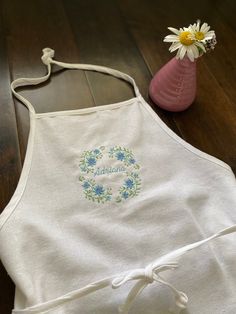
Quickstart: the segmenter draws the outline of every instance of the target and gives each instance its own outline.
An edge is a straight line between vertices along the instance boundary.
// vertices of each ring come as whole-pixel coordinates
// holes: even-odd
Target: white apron
[[[236,237],[234,233],[236,229],[236,180],[231,168],[224,162],[193,147],[174,133],[158,116],[140,94],[135,82],[129,75],[110,68],[95,65],[63,63],[53,60],[54,51],[45,47],[42,59],[48,70],[47,75],[40,78],[20,78],[11,83],[13,94],[28,107],[30,114],[30,132],[24,165],[16,191],[0,216],[0,255],[3,264],[16,287],[13,314],[49,313],[54,314],[162,314],[173,313],[206,314],[236,314]],[[52,63],[65,68],[99,71],[127,81],[134,87],[135,97],[125,101],[91,108],[42,113],[36,113],[32,104],[15,91],[16,86],[35,85],[45,81],[50,77]]]

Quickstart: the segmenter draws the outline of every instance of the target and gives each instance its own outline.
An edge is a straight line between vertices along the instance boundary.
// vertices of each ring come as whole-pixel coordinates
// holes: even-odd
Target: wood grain
[[[6,204],[12,195],[16,187],[21,171],[21,163],[17,129],[15,113],[13,100],[12,99],[9,85],[11,80],[9,68],[9,60],[7,55],[6,36],[2,17],[2,13],[0,16],[0,69],[1,73],[0,78],[0,209],[4,208]],[[0,261],[0,313],[6,314],[11,312],[14,296],[14,285]]]
[[[85,1],[71,0],[34,0],[10,1],[2,0],[0,18],[0,163],[0,207],[2,211],[13,194],[19,178],[26,151],[29,127],[29,118],[27,109],[11,95],[10,82],[19,77],[37,77],[46,74],[46,68],[40,60],[43,48],[50,47],[56,51],[55,59],[72,63],[85,63],[103,65],[120,70],[134,77],[142,94],[167,125],[175,132],[191,144],[202,150],[219,158],[228,163],[236,173],[236,148],[235,144],[236,130],[236,92],[235,85],[236,79],[235,66],[236,30],[235,18],[236,14],[236,5],[233,0],[219,1],[199,0],[197,6],[186,0],[179,2],[172,0],[159,1],[151,0],[133,0],[101,1],[89,0]],[[194,22],[198,18],[207,21],[216,31],[218,43],[213,53],[198,60],[198,91],[196,100],[189,109],[181,113],[170,113],[159,108],[148,98],[148,87],[152,77],[160,67],[172,57],[168,51],[168,45],[163,42],[163,37],[169,33],[167,26],[180,27]],[[123,81],[110,76],[90,71],[63,70],[58,67],[53,67],[53,74],[50,80],[36,87],[22,88],[18,90],[34,105],[36,112],[42,112],[74,109],[119,102],[134,96],[131,86]],[[0,271],[0,314],[10,314],[13,307],[14,285],[1,264]]]

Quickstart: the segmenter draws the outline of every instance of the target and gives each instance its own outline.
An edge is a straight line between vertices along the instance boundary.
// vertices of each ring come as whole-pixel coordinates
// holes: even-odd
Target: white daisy
[[[201,42],[205,43],[207,41],[205,40],[210,40],[215,36],[215,32],[212,30],[210,30],[210,26],[206,23],[204,23],[200,26],[201,21],[199,20],[197,20],[197,23],[193,23],[195,24],[189,26],[189,28],[192,34],[193,34],[192,38],[194,41],[194,39]]]
[[[172,52],[177,50],[178,49],[176,57],[178,59],[183,59],[186,54],[191,61],[199,57],[199,48],[206,52],[205,48],[203,44],[204,43],[199,42],[194,39],[193,40],[193,35],[191,32],[190,28],[180,28],[179,30],[171,27],[167,28],[175,34],[169,35],[168,35],[164,38],[164,42],[172,42],[172,44],[169,49]]]

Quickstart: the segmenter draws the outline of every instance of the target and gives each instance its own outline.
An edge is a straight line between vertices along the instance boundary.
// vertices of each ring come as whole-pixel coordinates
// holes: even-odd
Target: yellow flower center
[[[204,39],[205,36],[203,32],[199,31],[195,33],[195,37],[197,40],[201,40]]]
[[[179,34],[179,39],[182,44],[187,46],[192,45],[194,41],[190,38],[190,32],[188,31],[184,31]]]

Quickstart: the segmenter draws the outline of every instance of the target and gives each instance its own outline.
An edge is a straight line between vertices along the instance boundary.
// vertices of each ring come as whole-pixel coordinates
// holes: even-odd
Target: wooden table
[[[26,150],[29,126],[28,110],[11,96],[10,82],[19,77],[37,77],[45,74],[46,70],[40,59],[42,48],[47,47],[55,48],[57,60],[75,63],[86,63],[103,65],[123,71],[134,77],[143,96],[155,109],[157,113],[174,132],[196,147],[225,161],[236,173],[236,77],[235,58],[236,38],[236,5],[234,0],[217,1],[203,0],[195,2],[184,0],[180,1],[134,0],[101,1],[89,0],[82,1],[76,0],[20,0],[1,0],[0,29],[0,148],[0,208],[3,209],[9,201],[18,182]],[[168,53],[169,44],[163,43],[163,37],[169,33],[167,26],[179,27],[187,26],[198,18],[209,23],[216,32],[218,44],[214,52],[198,60],[198,90],[196,100],[188,110],[180,113],[171,113],[160,109],[152,103],[148,97],[148,86],[152,77],[159,68],[173,56]],[[35,105],[36,112],[54,111],[80,108],[119,102],[133,97],[133,91],[127,83],[109,76],[89,71],[61,71],[57,68],[49,81],[37,87],[21,89],[21,93]],[[2,265],[0,271],[0,314],[10,314],[13,307],[14,286]]]

